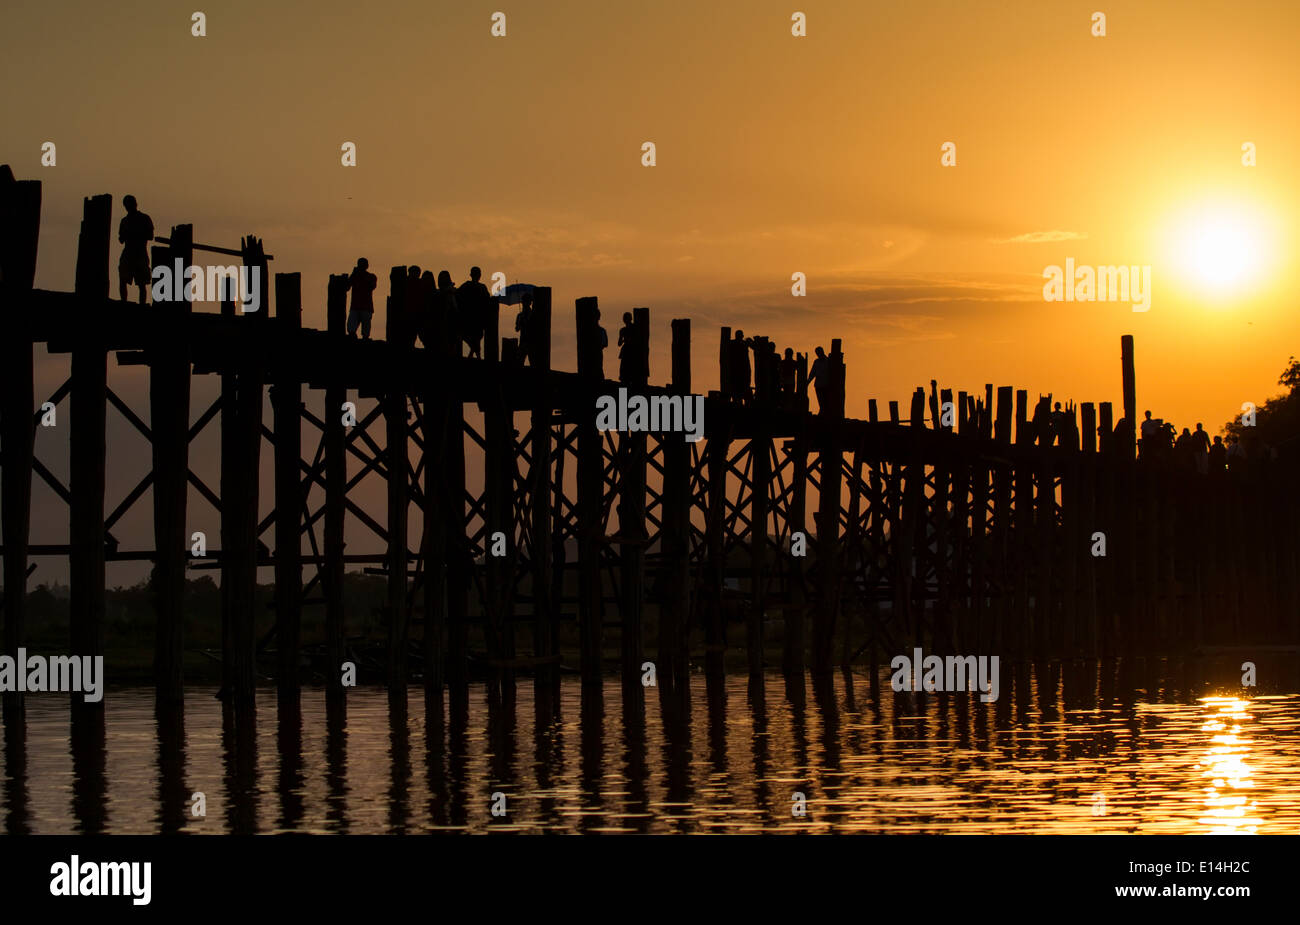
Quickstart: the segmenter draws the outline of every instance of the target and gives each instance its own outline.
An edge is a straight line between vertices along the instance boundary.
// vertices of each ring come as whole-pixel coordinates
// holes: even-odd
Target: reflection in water
[[[886,668],[875,681],[860,672],[805,679],[690,676],[692,704],[666,691],[645,691],[628,702],[615,678],[584,697],[578,678],[563,679],[558,709],[536,709],[534,685],[496,682],[434,701],[430,712],[422,695],[391,699],[379,688],[350,691],[345,708],[313,690],[277,706],[274,690],[261,692],[255,713],[225,707],[207,691],[192,690],[183,709],[155,710],[151,689],[110,690],[102,710],[70,714],[66,698],[28,698],[25,723],[6,724],[0,756],[0,817],[6,832],[425,832],[430,831],[615,832],[1293,833],[1300,822],[1300,695],[1208,696],[1203,664],[1150,662],[1004,665],[1000,700],[984,705],[975,693],[892,693]],[[193,817],[189,800],[197,791],[206,794],[207,816]],[[505,814],[492,814],[495,793],[505,795]],[[798,792],[806,799],[806,815],[792,814]]]
[[[1211,714],[1200,729],[1209,735],[1210,746],[1199,767],[1203,768],[1201,777],[1210,783],[1205,789],[1205,812],[1198,822],[1209,827],[1212,834],[1254,834],[1261,822],[1256,816],[1256,803],[1248,797],[1253,785],[1252,770],[1246,761],[1251,742],[1240,735],[1250,719],[1250,702],[1234,697],[1207,697],[1202,699]]]

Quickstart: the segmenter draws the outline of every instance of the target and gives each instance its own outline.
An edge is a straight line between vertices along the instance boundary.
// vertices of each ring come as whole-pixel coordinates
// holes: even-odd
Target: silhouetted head
[[[129,194],[123,197],[123,206],[128,213],[132,213],[136,211],[137,207],[137,199],[132,195]]]
[[[408,269],[408,275],[410,279],[414,280],[420,277],[421,270],[419,266],[410,266]]]
[[[632,314],[629,312],[625,312],[623,315],[623,319],[624,323],[630,325],[632,322]]]
[[[1150,410],[1146,410],[1148,411],[1145,411],[1145,418],[1149,420],[1152,416],[1152,412]]]
[[[1213,439],[1214,445],[1222,445],[1222,436],[1216,435]]]
[[[734,334],[734,338],[736,341],[740,341],[744,339],[743,330],[737,329]]]
[[[470,279],[476,282],[480,280],[481,274],[481,270],[479,267],[475,266],[470,269]]]
[[[420,281],[422,285],[426,285],[431,288],[434,284],[434,278],[432,272],[428,270],[425,270],[420,277]]]
[[[786,348],[784,353],[785,359],[793,359],[793,348]]]
[[[359,257],[357,262],[357,267],[362,270],[367,270],[369,265],[367,258]]]
[[[1061,408],[1061,401],[1060,403],[1059,401],[1055,403],[1055,410],[1060,412]]]
[[[1190,436],[1190,432],[1189,428],[1185,427],[1184,427],[1182,431],[1182,435],[1186,436]]]
[[[820,358],[825,358],[825,354],[824,349],[820,346],[816,346],[815,351],[816,355]]]
[[[453,284],[449,271],[443,269],[438,276],[438,289],[452,288]]]
[[[1201,432],[1203,429],[1203,425],[1200,421],[1196,424],[1196,428],[1197,432]]]

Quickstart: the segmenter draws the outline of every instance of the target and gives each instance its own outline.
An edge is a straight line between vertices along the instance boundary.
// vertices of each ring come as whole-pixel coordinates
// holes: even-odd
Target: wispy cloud
[[[990,243],[1000,244],[1041,243],[1050,243],[1063,241],[1087,239],[1087,233],[1062,230],[1051,230],[1047,231],[1036,231],[1001,239],[990,239]]]

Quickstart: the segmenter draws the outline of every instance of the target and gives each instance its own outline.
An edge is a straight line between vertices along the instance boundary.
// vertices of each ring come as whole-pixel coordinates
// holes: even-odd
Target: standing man
[[[470,357],[481,358],[481,342],[484,334],[485,320],[491,298],[488,288],[480,281],[481,269],[476,266],[470,269],[470,279],[461,284],[457,291],[455,299],[460,314],[459,321],[461,335],[469,349]]]
[[[815,349],[816,358],[811,365],[808,376],[808,380],[813,386],[818,400],[819,408],[818,414],[822,413],[826,401],[825,393],[827,370],[827,359],[824,349],[818,345]]]
[[[154,227],[150,216],[138,210],[134,195],[126,195],[122,201],[126,212],[119,225],[119,241],[124,245],[119,260],[119,296],[121,301],[126,302],[128,285],[140,286],[139,303],[145,305],[151,280],[151,273],[147,242],[154,238]]]
[[[374,311],[372,294],[377,286],[377,277],[368,271],[368,260],[362,256],[349,277],[349,289],[351,293],[351,307],[347,322],[347,333],[349,337],[355,338],[358,326],[362,329],[362,339],[370,339],[371,327]]]
[[[595,317],[599,334],[600,348],[598,370],[599,377],[603,382],[605,378],[603,363],[604,352],[608,346],[608,334],[605,328],[599,324],[600,313],[598,308],[595,312]]]
[[[1192,445],[1195,468],[1198,474],[1208,474],[1209,468],[1209,453],[1211,449],[1211,443],[1208,433],[1204,431],[1202,422],[1198,422],[1195,431],[1192,435]]]

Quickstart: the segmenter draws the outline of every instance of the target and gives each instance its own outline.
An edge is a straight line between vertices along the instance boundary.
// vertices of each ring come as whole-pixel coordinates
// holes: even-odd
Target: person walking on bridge
[[[377,288],[377,277],[368,271],[368,260],[361,256],[349,278],[349,290],[351,294],[351,307],[347,322],[347,333],[349,337],[355,338],[358,327],[362,330],[362,339],[369,340],[374,312],[372,292]]]
[[[828,359],[822,347],[818,345],[815,349],[816,358],[809,369],[808,382],[813,385],[819,404],[818,414],[822,413],[827,400],[826,385]]]
[[[470,269],[470,278],[457,288],[455,300],[460,313],[459,322],[461,337],[469,349],[469,355],[474,358],[481,358],[481,344],[485,329],[485,322],[491,303],[491,296],[487,287],[480,281],[481,269],[476,266]]]
[[[129,285],[140,286],[139,303],[145,305],[151,280],[150,262],[146,243],[154,238],[154,227],[150,216],[138,209],[134,195],[126,195],[122,201],[126,212],[119,225],[119,241],[124,245],[119,260],[119,299],[124,302],[128,299],[127,290]]]

